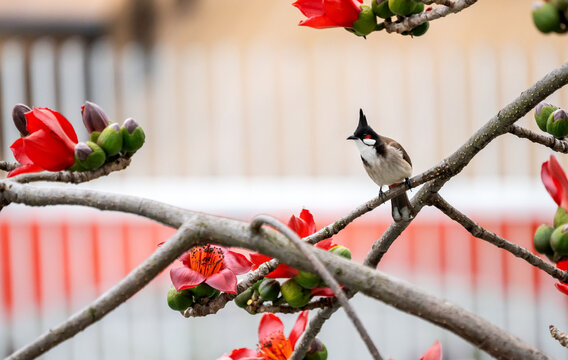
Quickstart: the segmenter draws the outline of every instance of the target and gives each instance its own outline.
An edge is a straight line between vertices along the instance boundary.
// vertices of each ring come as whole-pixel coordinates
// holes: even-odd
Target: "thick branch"
[[[434,195],[432,198],[432,204],[449,217],[461,225],[475,237],[486,241],[509,252],[515,256],[520,258],[532,265],[542,270],[562,282],[568,282],[568,272],[561,270],[542,259],[526,249],[503,238],[489,231],[482,227],[462,213],[453,207],[439,195]]]
[[[56,327],[49,330],[34,341],[9,356],[5,360],[31,359],[40,355],[62,342],[73,336],[99,320],[135,294],[147,284],[174,260],[197,243],[199,239],[198,223],[189,222],[181,227],[175,235],[118,283],[88,306],[71,316],[68,320]]]
[[[384,22],[385,30],[389,33],[395,32],[402,33],[410,30],[423,23],[437,19],[455,13],[459,12],[477,2],[477,0],[456,0],[454,1],[442,1],[440,2],[447,6],[440,6],[428,11],[406,17],[400,22],[392,23]],[[437,3],[439,1],[433,1]]]
[[[521,138],[527,139],[535,143],[538,143],[545,146],[550,148],[555,151],[563,153],[568,153],[568,141],[562,139],[558,139],[551,135],[545,134],[540,134],[533,132],[530,130],[514,124],[509,128],[508,132]]]

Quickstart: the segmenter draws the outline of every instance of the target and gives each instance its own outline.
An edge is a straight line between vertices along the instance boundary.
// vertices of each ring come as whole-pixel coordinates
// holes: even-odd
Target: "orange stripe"
[[[127,220],[122,223],[121,230],[121,235],[123,247],[123,272],[125,277],[133,268],[132,259],[130,245],[130,225]]]
[[[101,257],[100,259],[99,229],[97,223],[93,222],[90,227],[91,233],[91,251],[93,262],[93,277],[94,285],[96,290],[98,294],[100,289],[101,283]]]
[[[41,262],[40,245],[39,224],[33,221],[30,226],[31,236],[31,256],[32,278],[33,276],[32,283],[34,286],[33,292],[36,305],[40,305],[42,302],[42,285],[43,287],[42,281]]]
[[[12,289],[11,272],[10,239],[9,232],[10,224],[3,222],[0,225],[0,260],[1,258],[0,266],[1,272],[0,281],[2,281],[4,307],[6,316],[10,316],[13,308],[13,298]]]
[[[61,231],[61,240],[62,244],[63,272],[63,285],[65,294],[67,299],[70,299],[72,294],[71,287],[71,266],[70,262],[71,260],[69,246],[69,229],[68,224],[64,221],[60,223]]]

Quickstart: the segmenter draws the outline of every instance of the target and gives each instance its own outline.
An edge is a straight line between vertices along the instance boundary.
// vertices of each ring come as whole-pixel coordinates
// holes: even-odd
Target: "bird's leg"
[[[382,186],[380,186],[379,191],[379,198],[380,200],[384,200],[385,196],[384,192],[382,190]]]
[[[407,188],[407,189],[411,189],[411,184],[409,179],[407,176],[404,181]]]

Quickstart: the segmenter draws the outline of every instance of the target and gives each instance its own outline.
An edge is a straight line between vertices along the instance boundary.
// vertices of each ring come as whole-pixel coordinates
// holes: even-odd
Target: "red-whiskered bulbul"
[[[366,117],[360,108],[359,124],[353,135],[349,136],[346,140],[354,140],[360,154],[365,169],[370,178],[380,187],[379,196],[383,196],[382,188],[385,184],[392,187],[403,182],[410,188],[409,178],[412,172],[412,164],[409,156],[402,146],[397,142],[390,138],[379,135],[368,125]],[[403,220],[407,221],[413,218],[415,213],[405,192],[400,195],[391,199],[392,211],[392,216],[395,221]]]

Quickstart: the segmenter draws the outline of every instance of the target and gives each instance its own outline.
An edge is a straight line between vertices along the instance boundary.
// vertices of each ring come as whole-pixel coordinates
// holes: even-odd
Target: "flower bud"
[[[562,138],[568,134],[568,116],[566,112],[562,109],[556,109],[553,113],[549,115],[547,122],[547,132],[554,136],[558,138]]]
[[[568,223],[568,214],[564,208],[560,206],[559,205],[555,214],[553,224],[554,228],[556,228],[564,224]]]
[[[211,298],[216,296],[217,290],[205,283],[202,283],[192,288],[188,289],[193,295],[196,301],[199,299],[204,298]]]
[[[311,291],[302,287],[293,279],[289,279],[281,285],[281,291],[282,295],[287,303],[292,307],[298,308],[306,305],[310,301],[311,295]]]
[[[12,118],[15,125],[19,132],[20,132],[21,136],[25,136],[29,135],[27,128],[27,121],[25,115],[28,112],[33,110],[25,104],[16,104],[13,109],[12,114]]]
[[[539,128],[543,131],[547,131],[547,121],[549,117],[554,111],[558,109],[557,107],[546,102],[541,102],[536,106],[535,111],[534,117],[537,124]]]
[[[425,7],[424,3],[420,2],[421,1],[417,1],[416,0],[415,5],[411,13],[412,14],[418,14],[423,12]]]
[[[350,250],[346,247],[345,246],[337,245],[329,250],[330,253],[333,253],[348,259],[351,259],[351,254]]]
[[[249,300],[251,300],[254,290],[252,287],[250,287],[236,296],[234,300],[235,304],[240,307],[242,308],[246,308],[249,304]]]
[[[398,15],[403,16],[407,16],[411,14],[414,9],[417,3],[413,0],[388,0],[389,9],[395,14]]]
[[[128,118],[123,124],[121,128],[121,132],[123,139],[122,151],[132,153],[136,151],[141,148],[145,141],[145,134],[143,130],[136,121],[132,118]]]
[[[271,301],[275,301],[278,297],[280,293],[280,284],[277,280],[273,279],[265,278],[260,284],[258,289],[260,296],[263,300]]]
[[[555,229],[552,233],[550,239],[550,244],[553,251],[557,254],[563,256],[568,256],[568,224],[563,224]]]
[[[109,157],[117,154],[121,151],[123,143],[123,137],[121,133],[121,130],[118,124],[112,123],[105,128],[100,134],[97,139],[97,143],[105,152]]]
[[[376,17],[372,10],[369,6],[365,5],[361,5],[361,10],[358,19],[354,21],[352,26],[354,31],[356,35],[365,36],[369,34],[375,30],[377,23]]]
[[[551,0],[549,1],[558,11],[563,12],[567,10],[568,10],[568,0]]]
[[[101,107],[94,103],[87,101],[81,108],[83,122],[85,126],[90,134],[94,132],[101,132],[109,125],[109,121],[108,117],[105,113]]]
[[[375,15],[383,19],[391,18],[394,14],[390,9],[388,4],[388,0],[385,0],[378,4],[377,0],[373,0],[372,3],[372,9]]]
[[[417,37],[424,35],[428,30],[429,28],[429,22],[425,22],[415,27],[411,30],[410,31],[410,35]]]
[[[315,338],[312,342],[305,357],[304,356],[304,360],[326,360],[328,355],[327,350],[324,344],[317,338]]]
[[[314,288],[318,286],[322,283],[322,280],[318,275],[303,271],[298,271],[298,275],[296,275],[293,279],[301,286],[306,289],[310,289]]]
[[[549,255],[553,255],[554,252],[551,247],[550,242],[550,237],[554,230],[553,226],[543,224],[539,226],[535,232],[533,239],[534,248],[538,253]]]
[[[104,164],[106,160],[106,156],[104,151],[96,144],[89,141],[85,143],[83,142],[78,143],[75,147],[74,153],[75,155],[75,162],[81,169],[86,170],[92,170],[96,169],[100,167]]]
[[[539,1],[539,2],[533,4],[532,17],[534,23],[538,30],[544,33],[549,33],[553,31],[556,31],[560,28],[561,24],[559,13],[557,8],[553,5],[551,3]]]
[[[193,298],[191,293],[186,290],[177,291],[173,286],[168,292],[167,298],[168,306],[172,309],[178,311],[183,311],[192,306],[193,304]]]

